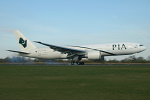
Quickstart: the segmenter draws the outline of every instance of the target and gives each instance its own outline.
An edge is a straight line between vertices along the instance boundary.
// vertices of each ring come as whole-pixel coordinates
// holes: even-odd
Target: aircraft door
[[[38,50],[38,56],[41,56],[41,50]]]

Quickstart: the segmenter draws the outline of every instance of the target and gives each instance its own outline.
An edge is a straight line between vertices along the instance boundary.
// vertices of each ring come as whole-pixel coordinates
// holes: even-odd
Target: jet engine
[[[100,51],[96,51],[92,50],[94,51],[89,51],[87,54],[87,58],[90,60],[101,60],[102,59],[101,54],[101,52]]]

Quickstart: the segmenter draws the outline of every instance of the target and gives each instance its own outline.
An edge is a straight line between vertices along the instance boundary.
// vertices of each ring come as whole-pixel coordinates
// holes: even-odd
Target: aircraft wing
[[[43,45],[48,46],[55,51],[58,51],[62,53],[75,54],[80,55],[84,55],[86,52],[87,51],[75,49],[71,48],[63,47],[64,46],[59,46],[48,44],[37,41],[33,41],[35,42]]]
[[[30,54],[30,53],[18,51],[10,50],[6,50],[8,51],[17,53],[22,54]]]
[[[76,47],[89,49],[91,50],[100,51],[111,55],[115,55],[115,54],[105,51],[99,49],[95,49],[86,47],[78,46],[73,46],[71,47]]]

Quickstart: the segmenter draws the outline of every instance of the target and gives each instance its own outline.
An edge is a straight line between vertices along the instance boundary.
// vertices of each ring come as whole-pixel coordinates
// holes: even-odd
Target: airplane
[[[36,43],[47,46],[49,48],[38,48],[23,35],[20,31],[16,30],[15,29],[14,33],[20,46],[21,50],[21,51],[10,50],[6,50],[8,51],[17,53],[19,56],[31,57],[34,58],[51,59],[71,59],[71,65],[74,65],[75,63],[79,65],[84,65],[84,62],[81,62],[82,57],[83,58],[87,58],[89,60],[104,60],[104,57],[107,56],[112,56],[125,55],[129,55],[139,53],[147,49],[146,48],[144,45],[136,43],[125,42],[117,43],[98,44],[91,45],[87,45],[69,46],[59,46],[45,43],[38,41],[33,41]]]

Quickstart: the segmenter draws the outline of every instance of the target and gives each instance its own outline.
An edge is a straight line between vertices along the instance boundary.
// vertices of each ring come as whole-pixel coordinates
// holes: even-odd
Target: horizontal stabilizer
[[[17,53],[22,54],[30,54],[30,53],[18,51],[10,50],[6,50],[8,51]]]

